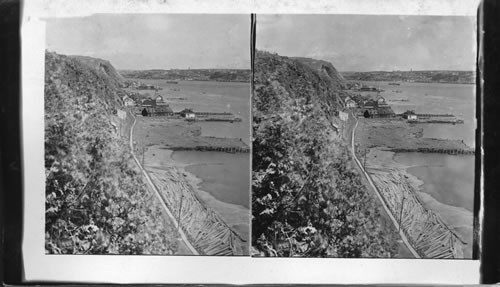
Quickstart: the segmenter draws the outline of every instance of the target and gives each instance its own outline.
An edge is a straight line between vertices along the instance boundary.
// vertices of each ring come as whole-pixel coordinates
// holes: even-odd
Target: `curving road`
[[[350,117],[352,116],[356,121],[355,125],[352,129],[351,142],[351,150],[353,158],[360,170],[361,170],[378,197],[383,207],[393,223],[396,229],[399,230],[400,237],[406,246],[415,258],[421,258],[419,254],[416,251],[411,245],[408,240],[408,239],[401,228],[399,228],[399,224],[389,209],[371,178],[363,167],[361,163],[357,157],[355,153],[355,131],[358,124],[358,120],[351,112]]]
[[[175,227],[178,231],[183,241],[188,248],[192,253],[194,255],[199,255],[199,253],[193,246],[189,241],[182,228],[179,228],[179,224],[174,215],[172,214],[162,198],[157,188],[153,183],[147,172],[145,171],[140,162],[136,156],[134,152],[133,139],[133,132],[136,122],[136,117],[129,113],[133,117],[134,121],[130,129],[130,141],[129,141],[131,153],[136,163],[141,170],[149,185],[156,195],[161,203],[163,208],[174,224]]]

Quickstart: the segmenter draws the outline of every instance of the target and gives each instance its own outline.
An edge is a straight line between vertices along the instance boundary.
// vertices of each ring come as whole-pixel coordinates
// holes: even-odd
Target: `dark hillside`
[[[300,57],[295,57],[291,58],[298,61],[304,64],[314,70],[318,72],[320,76],[324,80],[337,88],[341,88],[345,86],[345,80],[343,77],[330,62],[308,58]]]
[[[74,55],[69,57],[77,60],[81,63],[86,65],[93,70],[99,72],[103,79],[108,79],[113,85],[119,86],[123,84],[124,80],[122,76],[116,71],[109,61],[104,60],[96,58],[85,56]]]
[[[119,88],[120,80],[114,68],[107,62],[60,55],[53,53],[46,53],[45,64],[45,140],[46,210],[45,224],[46,236],[45,253],[59,254],[170,254],[176,251],[175,232],[168,223],[162,221],[161,211],[151,196],[131,160],[127,141],[119,137],[111,120],[119,107],[119,96],[124,92]]]
[[[257,254],[263,256],[299,256],[316,257],[321,256],[344,257],[387,257],[395,253],[394,234],[387,231],[381,222],[377,204],[361,183],[359,174],[352,166],[350,154],[337,129],[339,120],[335,115],[340,108],[337,98],[340,93],[340,79],[333,69],[328,79],[301,61],[265,52],[256,51],[254,78],[253,119],[252,238],[252,244]]]

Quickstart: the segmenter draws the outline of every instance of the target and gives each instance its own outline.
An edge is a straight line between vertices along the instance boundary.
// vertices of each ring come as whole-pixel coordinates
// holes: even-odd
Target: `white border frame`
[[[344,1],[340,0],[300,1],[241,0],[236,4],[230,0],[217,1],[201,0],[140,1],[96,0],[79,1],[75,0],[29,0],[24,3],[21,35],[22,39],[22,124],[24,183],[24,235],[22,247],[26,281],[129,283],[225,283],[236,284],[283,283],[324,284],[328,283],[361,284],[389,283],[402,284],[479,284],[479,260],[361,259],[267,258],[184,256],[138,256],[44,255],[44,248],[44,166],[43,162],[44,134],[44,110],[43,106],[45,31],[43,18],[84,16],[96,13],[239,13],[248,14],[250,19],[250,13],[297,13],[304,14],[317,13],[328,14],[457,15],[475,16],[479,1],[445,0],[368,0]]]

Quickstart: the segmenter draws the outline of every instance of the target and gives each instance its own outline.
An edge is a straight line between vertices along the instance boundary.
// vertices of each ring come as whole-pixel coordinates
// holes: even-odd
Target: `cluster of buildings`
[[[358,82],[347,82],[345,88],[345,89],[350,90],[358,91],[363,92],[383,92],[384,90],[377,87],[366,85],[362,84]]]
[[[362,116],[368,118],[388,118],[396,116],[391,107],[387,104],[385,100],[381,95],[378,95],[374,98],[366,98],[360,96],[355,98],[348,96],[344,98],[345,108],[353,110],[357,110],[359,116]]]
[[[125,107],[131,107],[135,109],[135,114],[139,114],[143,116],[173,116],[174,113],[167,103],[166,103],[161,95],[159,95],[154,98],[147,98],[139,100],[135,99],[128,95],[122,96],[123,103]]]
[[[156,90],[161,90],[162,88],[158,86],[150,84],[146,84],[139,81],[127,80],[124,83],[124,87],[127,88],[132,88],[138,90],[153,90],[158,91]]]

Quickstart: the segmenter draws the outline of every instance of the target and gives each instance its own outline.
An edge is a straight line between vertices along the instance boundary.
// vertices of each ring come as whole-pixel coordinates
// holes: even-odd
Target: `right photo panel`
[[[474,202],[475,192],[476,78],[476,17],[451,16],[342,15],[256,15],[255,53],[253,65],[252,130],[252,257],[420,258],[425,259],[472,259],[474,242]]]

